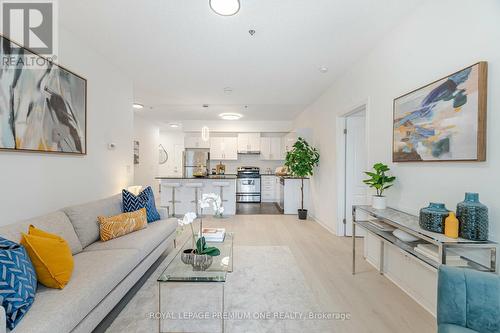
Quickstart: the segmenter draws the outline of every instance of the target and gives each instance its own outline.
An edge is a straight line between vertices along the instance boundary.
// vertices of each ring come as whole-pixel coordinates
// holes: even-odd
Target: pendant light
[[[203,141],[208,142],[210,137],[210,132],[208,127],[207,126],[203,126],[201,130],[201,137]]]
[[[211,9],[216,13],[219,15],[226,16],[231,16],[237,14],[240,9],[240,1],[238,0],[209,0],[209,4]]]

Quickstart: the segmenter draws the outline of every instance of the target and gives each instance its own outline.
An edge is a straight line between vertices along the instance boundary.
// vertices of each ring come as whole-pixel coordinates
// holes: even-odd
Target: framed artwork
[[[393,105],[393,162],[474,161],[486,161],[487,62],[480,62],[395,99]]]
[[[135,165],[139,164],[139,141],[134,141],[133,148],[134,156],[134,163]]]
[[[46,59],[0,35],[0,58],[2,62],[0,69],[0,150],[86,155],[87,151],[86,138],[86,110],[87,106],[86,97],[86,79]]]

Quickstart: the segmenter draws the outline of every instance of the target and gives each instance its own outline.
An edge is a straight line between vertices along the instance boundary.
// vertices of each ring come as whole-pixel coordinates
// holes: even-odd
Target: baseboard
[[[319,219],[315,216],[311,214],[309,214],[310,219],[314,221],[320,225],[324,228],[331,233],[336,236],[340,236],[338,235],[337,235],[336,231]]]

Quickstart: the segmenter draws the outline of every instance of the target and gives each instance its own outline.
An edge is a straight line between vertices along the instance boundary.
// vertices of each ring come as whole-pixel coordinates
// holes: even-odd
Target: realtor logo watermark
[[[0,0],[0,13],[2,34],[14,42],[23,46],[38,54],[53,60],[57,54],[58,36],[58,19],[57,2],[54,0],[20,1],[22,0]]]

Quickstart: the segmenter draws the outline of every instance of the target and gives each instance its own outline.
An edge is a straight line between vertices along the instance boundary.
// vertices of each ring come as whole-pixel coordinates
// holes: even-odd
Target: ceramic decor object
[[[420,227],[431,232],[444,233],[445,225],[445,219],[449,216],[449,211],[443,203],[429,203],[431,204],[427,207],[420,209],[419,223]]]
[[[478,241],[484,241],[488,239],[488,230],[489,226],[488,209],[485,205],[480,202],[478,193],[465,193],[465,200],[457,205],[457,217],[460,222],[460,237],[471,240]]]

